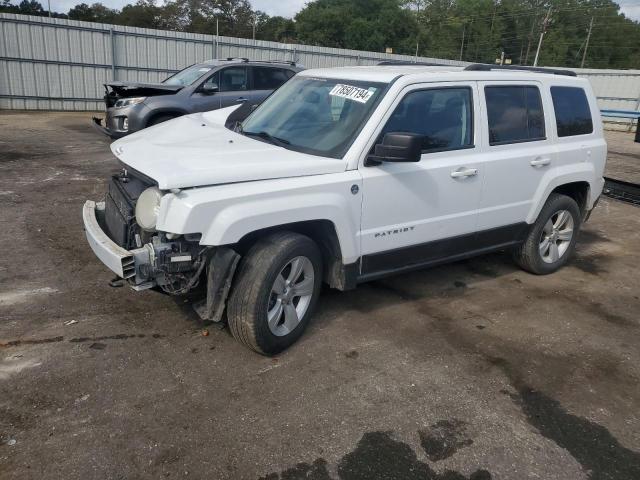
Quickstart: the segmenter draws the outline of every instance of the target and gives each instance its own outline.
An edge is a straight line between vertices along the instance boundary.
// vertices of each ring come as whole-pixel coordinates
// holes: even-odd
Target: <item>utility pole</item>
[[[586,40],[585,48],[584,50],[580,68],[584,68],[584,66],[586,58],[588,48],[593,25],[594,17],[591,17],[588,33]]]
[[[48,16],[51,17],[51,11],[50,0],[48,0]]]
[[[530,52],[534,29],[536,22],[536,21],[535,17],[532,21],[531,28],[528,38],[528,42],[524,61],[524,65],[528,64],[528,60]]]
[[[462,39],[461,43],[460,54],[459,60],[462,61],[463,55],[464,43],[465,37],[466,25],[467,24],[463,25]]]
[[[552,7],[550,6],[543,22],[543,27],[541,32],[535,57],[534,61],[533,66],[537,66],[538,61],[541,48],[544,35],[546,31],[549,21],[551,13],[551,9]]]
[[[217,60],[218,56],[219,44],[219,20],[216,16],[216,30],[215,47],[215,51],[214,56]]]
[[[254,15],[253,18],[253,39],[255,43],[256,35],[256,31],[257,15]]]

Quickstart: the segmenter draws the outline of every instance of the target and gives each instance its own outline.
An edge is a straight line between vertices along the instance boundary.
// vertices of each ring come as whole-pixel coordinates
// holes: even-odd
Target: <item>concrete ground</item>
[[[606,136],[608,144],[608,160],[605,175],[614,179],[640,184],[640,143],[634,142],[635,133],[616,131],[607,131]]]
[[[351,292],[324,291],[314,322],[299,343],[277,358],[265,358],[243,348],[226,331],[201,323],[188,306],[160,294],[107,287],[112,276],[94,256],[84,240],[80,212],[84,199],[101,199],[109,173],[118,169],[105,140],[89,129],[89,114],[0,114],[0,368],[0,479],[156,479],[160,478],[255,479],[426,479],[431,480],[546,479],[639,480],[640,474],[640,209],[604,197],[581,235],[577,254],[568,266],[552,276],[537,277],[518,270],[504,253],[366,284]]]

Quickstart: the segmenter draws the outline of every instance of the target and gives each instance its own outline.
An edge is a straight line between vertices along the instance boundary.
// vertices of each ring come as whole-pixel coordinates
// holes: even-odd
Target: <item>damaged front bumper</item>
[[[161,258],[166,258],[166,250],[172,251],[172,243],[148,243],[137,249],[126,250],[113,241],[103,230],[105,206],[104,202],[86,201],[83,208],[83,221],[87,240],[95,255],[114,273],[127,281],[134,290],[144,290],[159,285],[166,285],[168,281],[166,273],[158,270]],[[200,266],[196,271],[194,278],[198,278],[206,265],[206,298],[193,306],[203,320],[221,321],[234,274],[240,257],[236,251],[228,247],[205,247],[207,254],[199,260]],[[174,259],[182,260],[179,253],[170,258],[170,262]],[[187,260],[194,260],[188,256]],[[194,280],[193,285],[198,285]]]
[[[100,222],[104,217],[105,202],[86,201],[83,208],[83,222],[87,240],[95,255],[112,271],[120,277],[128,281],[135,289],[142,289],[154,286],[154,282],[148,280],[146,272],[153,265],[153,246],[149,244],[134,250],[126,250],[111,240],[101,227]]]
[[[95,129],[99,132],[113,139],[121,138],[127,135],[130,131],[117,131],[109,129],[107,126],[103,125],[103,119],[96,117],[92,117],[92,124]],[[106,124],[106,117],[104,120]]]

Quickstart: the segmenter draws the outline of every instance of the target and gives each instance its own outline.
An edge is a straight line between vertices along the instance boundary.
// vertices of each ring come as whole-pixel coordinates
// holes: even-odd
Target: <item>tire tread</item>
[[[258,325],[255,320],[260,313],[260,307],[257,303],[262,298],[261,292],[265,287],[264,280],[273,266],[274,260],[300,242],[308,243],[319,254],[317,247],[311,239],[303,235],[291,232],[284,231],[272,234],[256,242],[242,259],[234,283],[227,307],[228,324],[233,337],[241,343],[259,353],[267,355],[273,352],[267,350],[259,341]],[[312,314],[310,308],[304,316]]]

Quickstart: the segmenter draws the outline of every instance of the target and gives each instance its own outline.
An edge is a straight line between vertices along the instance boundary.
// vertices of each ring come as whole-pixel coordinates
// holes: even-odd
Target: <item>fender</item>
[[[587,200],[587,209],[591,209],[595,201],[599,196],[604,184],[602,177],[597,175],[596,170],[593,163],[587,162],[577,164],[571,164],[550,169],[543,177],[534,196],[531,208],[526,218],[526,223],[531,224],[535,222],[547,199],[553,190],[562,185],[575,182],[585,182],[589,183],[589,192]]]
[[[350,188],[355,184],[361,186],[361,177],[358,171],[350,171],[341,173],[269,180],[198,188],[167,194],[162,198],[157,225],[159,230],[179,234],[202,233],[201,244],[211,246],[233,245],[249,233],[268,228],[298,222],[316,220],[327,220],[333,224],[340,244],[343,263],[347,264],[355,262],[359,257],[360,251],[357,230],[360,224],[361,193],[353,194]]]
[[[173,107],[166,107],[160,108],[149,109],[143,118],[140,119],[140,123],[143,125],[148,126],[150,119],[156,116],[164,114],[174,114],[177,116],[182,116],[191,113],[183,108]]]

